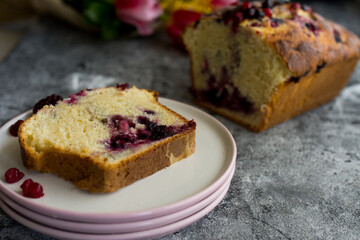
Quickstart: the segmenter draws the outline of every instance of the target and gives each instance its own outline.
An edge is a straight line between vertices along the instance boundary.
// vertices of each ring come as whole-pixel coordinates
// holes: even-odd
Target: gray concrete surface
[[[360,64],[359,64],[348,85],[335,100],[260,134],[253,133],[219,116],[215,115],[232,133],[237,143],[238,150],[236,171],[228,193],[224,199],[216,208],[203,218],[184,229],[163,238],[164,240],[197,239],[360,239]],[[147,38],[121,39],[114,41],[103,41],[94,36],[79,31],[55,19],[49,18],[40,18],[29,30],[16,49],[0,66],[0,124],[31,108],[38,99],[54,93],[66,96],[83,88],[106,86],[127,82],[142,88],[156,89],[162,96],[191,104],[189,65],[186,53],[174,48],[165,35],[159,34]],[[340,22],[360,36],[360,3],[341,3],[316,1],[312,7],[330,18]],[[0,239],[46,240],[50,238],[29,229],[17,223],[0,210]]]

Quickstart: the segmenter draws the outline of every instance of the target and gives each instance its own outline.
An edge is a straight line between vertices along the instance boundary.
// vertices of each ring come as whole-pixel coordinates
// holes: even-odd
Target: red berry
[[[5,174],[5,179],[7,183],[13,183],[17,182],[24,177],[24,173],[20,172],[17,168],[11,168],[7,170]]]
[[[27,197],[28,195],[29,186],[33,183],[33,180],[29,178],[30,179],[25,180],[21,185],[20,187],[22,188],[23,194],[23,195]]]
[[[263,8],[263,11],[265,15],[266,16],[270,18],[272,17],[272,10],[269,8]]]
[[[24,121],[22,120],[18,120],[15,124],[11,125],[9,131],[12,136],[17,137],[18,135],[18,130],[20,126]]]
[[[42,186],[38,183],[37,182],[33,182],[33,180],[29,178],[30,179],[25,180],[21,186],[19,187],[21,187],[23,191],[23,195],[26,197],[33,198],[39,198],[43,196],[44,196],[43,190]]]
[[[290,7],[292,9],[297,10],[301,8],[301,4],[299,3],[292,3]]]
[[[29,197],[35,198],[39,198],[43,196],[44,195],[42,186],[38,183],[36,182],[32,182],[34,183],[30,184],[28,191]]]
[[[64,99],[60,96],[55,94],[51,94],[53,95],[47,96],[47,97],[40,100],[35,104],[33,108],[33,112],[34,114],[46,105],[56,105],[57,102],[62,100]]]
[[[119,88],[120,90],[124,90],[128,88],[129,88],[129,84],[127,83],[123,83],[125,84],[116,84],[116,88]]]
[[[252,6],[251,2],[247,1],[245,1],[242,6],[241,9],[241,10],[245,10],[252,7]]]

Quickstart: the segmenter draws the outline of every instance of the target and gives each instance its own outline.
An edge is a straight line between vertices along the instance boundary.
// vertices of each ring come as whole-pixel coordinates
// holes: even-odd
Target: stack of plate
[[[25,119],[30,116],[30,112],[26,112],[11,120],[0,129],[0,206],[8,215],[20,223],[38,232],[60,239],[138,239],[158,238],[177,231],[189,225],[204,216],[219,204],[227,192],[235,169],[236,153],[236,146],[234,140],[228,130],[218,121],[202,111],[188,105],[160,97],[160,102],[178,112],[189,119],[193,119],[197,122],[196,152],[191,156],[151,176],[137,182],[114,193],[102,194],[92,194],[78,189],[70,183],[63,180],[51,174],[43,174],[25,169],[22,164],[17,139],[8,133],[9,127],[19,119]],[[26,198],[22,196],[20,185],[28,177],[43,185],[45,196],[35,199]],[[9,184],[4,181],[4,173],[13,166],[25,173],[25,177],[17,183]]]

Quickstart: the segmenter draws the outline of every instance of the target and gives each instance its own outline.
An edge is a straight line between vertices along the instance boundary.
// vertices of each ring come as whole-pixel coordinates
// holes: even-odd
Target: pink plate
[[[30,116],[30,112],[24,113],[11,120],[0,128],[0,190],[9,198],[20,205],[33,211],[52,218],[89,223],[125,223],[155,218],[172,214],[187,208],[201,201],[216,191],[229,178],[236,161],[236,144],[230,132],[217,120],[206,113],[189,105],[168,99],[160,98],[160,102],[189,119],[194,119],[197,124],[196,141],[196,149],[193,155],[173,165],[118,191],[108,194],[92,194],[77,188],[72,184],[52,174],[43,174],[36,171],[29,171],[23,167],[17,138],[11,136],[8,132],[9,127],[19,119],[25,119]],[[11,167],[16,167],[25,173],[25,178],[30,178],[42,184],[44,188],[45,196],[39,199],[30,199],[22,196],[20,186],[23,180],[17,183],[9,184],[4,181],[4,172]]]
[[[11,217],[15,220],[27,227],[43,234],[59,239],[84,240],[82,239],[92,240],[96,240],[100,239],[105,240],[121,240],[148,239],[159,238],[175,232],[189,225],[203,217],[217,206],[226,194],[229,188],[230,184],[227,184],[225,190],[214,201],[204,208],[196,213],[188,217],[176,222],[163,226],[147,230],[130,233],[108,234],[92,234],[78,233],[72,232],[56,229],[42,225],[32,221],[21,215],[12,209],[8,206],[0,199],[0,207]]]
[[[201,210],[216,200],[228,187],[231,181],[234,171],[234,167],[231,174],[224,184],[213,193],[204,199],[194,205],[174,213],[156,218],[126,223],[108,223],[104,224],[100,223],[87,223],[68,221],[48,217],[23,207],[10,199],[0,192],[0,199],[11,208],[28,219],[43,225],[67,231],[83,233],[98,234],[113,234],[137,232],[159,227],[164,226],[183,219]]]

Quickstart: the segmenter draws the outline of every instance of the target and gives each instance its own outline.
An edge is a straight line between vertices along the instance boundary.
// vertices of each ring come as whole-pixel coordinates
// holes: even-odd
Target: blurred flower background
[[[106,39],[113,39],[121,35],[135,32],[139,35],[144,36],[151,35],[157,29],[165,28],[167,33],[177,45],[182,45],[180,36],[186,26],[200,18],[201,14],[207,14],[218,8],[226,6],[237,2],[237,0],[204,0],[200,1],[184,0],[63,0],[64,3],[72,7],[78,12],[91,24],[95,25],[99,28],[101,36]]]
[[[182,46],[181,35],[187,25],[195,21],[200,18],[201,14],[208,14],[217,9],[238,2],[237,0],[0,0],[0,21],[12,19],[17,15],[29,15],[37,13],[50,14],[58,17],[84,30],[97,32],[103,39],[115,39],[122,36],[136,35],[139,36],[147,36],[152,34],[156,31],[165,31],[177,46]]]

